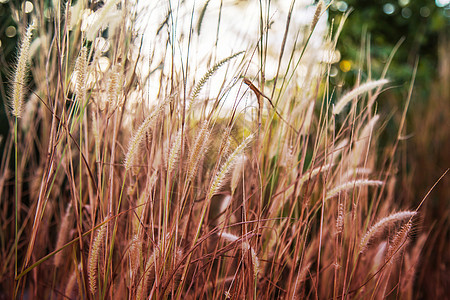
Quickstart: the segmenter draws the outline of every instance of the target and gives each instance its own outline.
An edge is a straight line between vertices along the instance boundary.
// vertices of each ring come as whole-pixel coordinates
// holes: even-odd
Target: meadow
[[[282,17],[272,10],[271,1],[259,1],[254,30],[228,31],[240,41],[225,50],[221,36],[228,9],[250,4],[208,1],[194,5],[190,2],[163,1],[162,15],[153,22],[154,13],[150,10],[150,21],[157,25],[150,35],[142,36],[144,15],[133,1],[111,0],[95,4],[84,1],[36,1],[32,14],[18,13],[17,26],[21,37],[7,86],[9,134],[2,139],[0,190],[0,256],[0,298],[41,299],[419,299],[417,282],[426,283],[422,262],[435,256],[429,245],[439,245],[445,268],[444,247],[448,246],[449,210],[443,198],[441,221],[430,223],[424,216],[432,209],[428,197],[447,177],[448,166],[432,179],[426,190],[413,195],[414,201],[398,201],[399,191],[415,179],[399,171],[409,122],[419,124],[409,116],[418,62],[409,79],[401,108],[390,115],[379,109],[379,97],[396,86],[390,78],[390,65],[398,48],[393,48],[380,74],[371,74],[370,47],[362,46],[367,63],[352,87],[331,84],[332,69],[339,60],[338,39],[349,13],[329,25],[326,20],[329,5],[323,1],[305,6],[312,12],[304,25],[295,23],[300,6],[293,1]],[[433,119],[439,107],[439,95],[434,97],[425,121]],[[203,35],[208,35],[209,47],[199,47]],[[423,131],[432,131],[436,123],[425,122]],[[272,35],[273,26],[282,26],[281,34]],[[312,38],[318,31],[321,23],[320,44]],[[444,118],[442,141],[448,135]],[[388,129],[391,136],[387,141],[381,138]],[[216,20],[213,27],[205,18]]]

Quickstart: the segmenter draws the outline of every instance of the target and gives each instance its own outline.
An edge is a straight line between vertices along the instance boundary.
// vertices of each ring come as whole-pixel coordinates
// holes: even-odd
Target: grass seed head
[[[20,45],[17,61],[14,70],[12,85],[12,89],[10,105],[12,115],[17,118],[21,118],[24,104],[25,90],[29,61],[30,47],[32,35],[33,30],[37,27],[33,21],[27,28]]]
[[[97,289],[98,270],[98,266],[99,258],[104,241],[107,227],[104,223],[97,231],[97,233],[93,241],[92,246],[89,253],[88,268],[88,272],[89,286],[90,292],[94,295]]]
[[[366,250],[369,243],[372,238],[381,232],[386,228],[396,222],[404,220],[409,220],[413,218],[418,212],[412,211],[401,211],[388,216],[383,218],[373,225],[369,229],[366,233],[361,240],[360,245],[360,253],[362,253]]]
[[[343,109],[351,100],[356,98],[361,95],[369,91],[382,86],[390,82],[386,79],[379,79],[381,80],[367,82],[354,89],[346,94],[337,102],[332,111],[333,115],[337,115],[341,113]]]

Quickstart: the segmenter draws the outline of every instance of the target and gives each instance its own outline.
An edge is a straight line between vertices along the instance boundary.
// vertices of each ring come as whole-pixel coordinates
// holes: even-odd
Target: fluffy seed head
[[[86,90],[85,88],[86,84],[87,62],[87,48],[83,46],[80,51],[80,53],[76,61],[75,67],[76,77],[76,90],[77,96],[83,103],[86,97]]]
[[[180,154],[181,150],[182,140],[182,132],[183,131],[179,130],[169,152],[168,161],[168,175],[172,174],[179,159]]]
[[[232,173],[231,180],[231,186],[230,184],[231,189],[231,193],[234,194],[237,188],[243,171],[246,161],[246,157],[243,153],[240,157],[237,158],[235,166]]]
[[[418,213],[414,211],[402,211],[390,215],[382,219],[372,226],[366,233],[361,240],[360,245],[360,253],[363,253],[367,248],[367,246],[372,238],[379,233],[389,226],[396,222],[401,221],[407,219],[411,219]]]
[[[71,227],[72,220],[71,213],[71,212],[72,205],[70,201],[67,207],[65,214],[62,220],[62,222],[58,232],[58,236],[56,245],[56,249],[59,249],[64,246],[64,245],[68,240],[69,231]],[[55,266],[60,266],[64,255],[63,251],[59,251],[55,256],[54,261]]]
[[[194,177],[196,173],[198,166],[199,162],[205,153],[207,149],[209,142],[210,130],[208,127],[208,121],[205,121],[202,126],[196,138],[192,149],[189,155],[187,173],[187,181],[190,182]]]
[[[20,118],[22,114],[24,102],[24,89],[26,82],[26,75],[28,67],[29,59],[29,53],[32,35],[32,32],[36,27],[34,23],[31,23],[28,27],[22,40],[19,50],[17,62],[14,71],[12,86],[11,103],[10,103],[12,115],[18,118]]]
[[[338,210],[338,215],[336,221],[336,233],[339,234],[343,232],[344,222],[344,207],[343,203],[339,203]]]
[[[188,110],[190,110],[195,100],[199,94],[201,90],[211,76],[223,65],[232,59],[244,53],[244,51],[243,51],[236,53],[220,61],[207,71],[207,72],[200,80],[196,85],[191,95],[191,99],[190,101]]]
[[[316,9],[311,26],[311,30],[314,30],[315,26],[316,26],[322,12],[323,8],[324,5],[323,0],[320,0],[316,8]]]
[[[130,141],[126,155],[124,165],[126,170],[129,170],[138,155],[139,151],[139,147],[144,139],[146,134],[150,129],[156,120],[158,115],[162,112],[168,102],[170,102],[170,99],[167,99],[161,103],[156,109],[154,109],[152,114],[146,118],[135,133]]]
[[[129,255],[131,270],[130,269],[131,275],[132,279],[136,273],[139,266],[140,266],[142,255],[142,241],[140,237],[136,234],[135,234],[132,239],[130,243],[129,251]]]
[[[326,200],[332,198],[340,193],[340,192],[348,190],[354,188],[364,186],[379,186],[383,184],[383,181],[373,180],[361,179],[359,180],[355,180],[347,182],[334,188],[328,192],[326,196]]]
[[[208,200],[211,199],[214,194],[220,189],[224,182],[226,175],[230,172],[240,156],[249,143],[253,139],[254,135],[252,134],[245,139],[230,155],[225,162],[221,167],[219,171],[215,176],[212,182],[208,195]]]
[[[335,115],[339,114],[348,103],[353,99],[364,93],[376,88],[380,87],[390,82],[386,79],[380,79],[382,80],[375,81],[365,82],[367,83],[361,85],[353,90],[344,95],[336,104],[333,109],[332,113]]]
[[[387,259],[389,264],[392,264],[394,260],[393,259],[404,246],[407,242],[408,236],[412,228],[412,222],[410,219],[407,223],[402,226],[393,239],[388,249],[386,259]]]
[[[109,76],[108,85],[108,90],[107,88],[108,95],[107,99],[109,106],[113,109],[115,108],[118,102],[119,88],[120,87],[119,82],[119,70],[115,65],[112,69],[112,71]]]
[[[107,227],[104,223],[98,230],[97,234],[94,239],[90,250],[88,262],[88,270],[89,288],[92,294],[95,294],[97,287],[97,269],[99,257],[104,240]]]

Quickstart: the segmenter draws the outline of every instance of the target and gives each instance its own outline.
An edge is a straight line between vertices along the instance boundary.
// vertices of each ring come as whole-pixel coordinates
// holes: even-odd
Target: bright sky
[[[207,1],[192,0],[176,1],[161,0],[159,1],[140,1],[137,8],[140,13],[139,23],[140,31],[144,36],[143,53],[155,53],[149,66],[143,66],[143,72],[148,74],[148,70],[157,70],[150,76],[149,85],[149,94],[150,102],[156,98],[156,94],[159,84],[159,72],[163,72],[167,75],[170,69],[168,59],[161,64],[163,55],[167,50],[164,44],[167,38],[168,25],[164,27],[158,37],[156,33],[171,8],[173,12],[173,19],[167,20],[176,27],[175,36],[177,41],[175,49],[176,53],[174,59],[177,70],[181,73],[181,60],[186,65],[189,29],[192,21],[193,29],[189,53],[189,66],[188,85],[192,86],[194,80],[198,81],[214,63],[233,54],[243,50],[247,51],[247,57],[253,52],[259,39],[260,11],[259,1],[231,0],[211,0],[207,5],[199,36],[197,32],[199,17],[201,11]],[[289,0],[271,1],[269,15],[272,24],[269,31],[268,49],[271,50],[268,54],[265,73],[267,81],[275,76],[279,54],[285,29],[288,12],[291,4]],[[304,33],[310,33],[304,28],[311,24],[316,7],[311,0],[296,0],[291,20],[289,35],[287,40],[284,60],[286,65],[297,34],[301,42]],[[314,53],[321,48],[327,28],[326,15],[323,15],[318,24],[308,47]],[[227,66],[223,66],[222,73],[215,74],[208,87],[209,95],[216,95],[221,85]],[[255,53],[246,76],[251,78],[257,75],[258,69],[258,57]],[[265,16],[267,14],[267,1],[262,1]],[[241,57],[230,63],[230,67],[236,66]],[[227,78],[233,79],[233,75],[229,71]],[[220,26],[218,32],[218,22],[220,13]]]

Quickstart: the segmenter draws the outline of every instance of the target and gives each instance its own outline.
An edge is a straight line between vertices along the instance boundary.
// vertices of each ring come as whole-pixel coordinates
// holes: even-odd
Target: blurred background
[[[417,206],[438,179],[450,166],[450,50],[449,46],[450,12],[449,0],[349,0],[333,2],[329,11],[329,21],[338,23],[343,13],[351,10],[337,45],[341,55],[340,62],[334,65],[332,73],[332,83],[336,85],[352,86],[359,77],[363,81],[368,77],[379,78],[395,46],[401,43],[387,72],[387,76],[392,82],[392,87],[380,95],[378,102],[380,114],[388,120],[382,133],[381,143],[379,148],[380,154],[390,150],[386,145],[391,145],[397,136],[402,111],[407,101],[409,87],[416,62],[418,62],[413,91],[407,114],[405,129],[399,142],[396,160],[397,173],[396,198],[401,207],[412,209]],[[421,229],[430,233],[423,252],[416,281],[416,298],[429,299],[443,298],[449,299],[448,289],[450,285],[450,198],[450,176],[446,175],[429,195],[423,208]]]
[[[359,79],[363,82],[370,78],[379,79],[392,53],[396,50],[385,76],[391,80],[390,88],[381,94],[378,101],[378,110],[386,121],[383,125],[381,142],[379,146],[380,170],[389,162],[381,159],[388,156],[397,138],[403,110],[407,102],[414,69],[417,64],[417,73],[407,115],[405,127],[398,142],[395,164],[396,196],[399,207],[414,209],[450,165],[450,49],[450,5],[448,0],[350,0],[346,1],[335,1],[331,4],[328,15],[328,22],[336,28],[344,14],[349,13],[337,46],[341,57],[331,68],[330,76],[331,84],[348,91]],[[415,298],[430,299],[449,299],[447,293],[450,286],[450,215],[450,175],[447,175],[432,191],[421,209],[422,219],[419,229],[429,233],[418,269]],[[19,11],[26,15],[34,11],[34,1],[0,0],[0,102],[0,153],[2,153],[9,130],[8,119],[5,111],[7,107],[7,81],[9,77],[11,63],[15,58],[17,44],[20,34],[17,30],[17,21],[26,19],[12,13]],[[48,8],[43,11],[44,17],[52,11]]]

